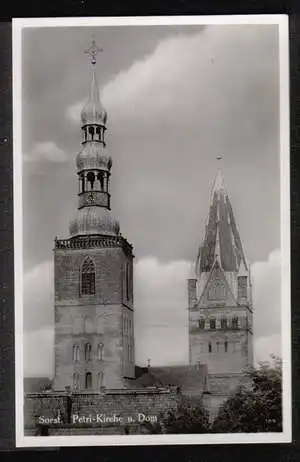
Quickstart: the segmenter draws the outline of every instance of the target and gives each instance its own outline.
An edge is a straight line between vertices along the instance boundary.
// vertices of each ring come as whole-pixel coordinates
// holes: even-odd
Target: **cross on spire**
[[[103,49],[99,48],[96,44],[95,40],[93,38],[92,44],[89,49],[84,52],[85,53],[89,54],[92,66],[96,64],[96,58],[99,52],[103,52]]]

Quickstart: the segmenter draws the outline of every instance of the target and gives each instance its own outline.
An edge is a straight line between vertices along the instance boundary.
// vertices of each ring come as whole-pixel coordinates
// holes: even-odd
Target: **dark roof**
[[[143,368],[136,367],[136,379],[127,381],[130,388],[159,387],[179,387],[183,393],[185,392],[192,391],[203,390],[206,384],[207,369],[205,365],[185,365],[181,366],[174,366]]]
[[[210,272],[214,263],[216,253],[220,253],[221,268],[225,271],[238,271],[242,262],[247,270],[247,265],[239,233],[236,224],[231,204],[223,185],[223,181],[220,172],[216,179],[211,198],[208,220],[205,232],[204,240],[199,250],[196,266],[196,272],[199,274],[203,272]]]
[[[35,393],[40,391],[44,391],[45,387],[50,387],[52,384],[52,380],[46,377],[25,377],[24,380],[24,392],[27,393]]]

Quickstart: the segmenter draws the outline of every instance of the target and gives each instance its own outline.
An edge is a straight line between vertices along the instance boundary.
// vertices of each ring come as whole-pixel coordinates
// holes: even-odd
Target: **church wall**
[[[107,248],[55,250],[55,389],[61,390],[68,386],[74,386],[74,373],[79,374],[77,387],[85,388],[85,374],[88,372],[92,374],[92,389],[98,390],[101,385],[111,388],[123,388],[123,376],[125,371],[127,377],[134,377],[134,365],[125,355],[125,348],[133,343],[133,315],[132,306],[133,302],[131,282],[129,277],[129,296],[125,300],[124,287],[124,268],[127,262],[128,267],[132,266],[132,258],[126,256],[120,247]],[[96,269],[95,288],[95,295],[86,295],[80,296],[80,267],[86,256],[90,256],[93,260]],[[125,342],[123,328],[123,311],[128,312],[132,326],[129,342]],[[87,363],[84,359],[84,348],[87,343],[91,344],[91,358]],[[74,344],[79,346],[80,361],[74,361],[73,354]],[[97,356],[97,350],[99,344],[103,344],[103,357],[100,362]],[[126,301],[126,306],[122,303]]]
[[[230,373],[239,372],[248,364],[247,345],[247,333],[244,331],[225,332],[215,330],[217,331],[209,332],[204,331],[199,334],[190,334],[191,365],[200,362],[200,364],[207,364],[209,373]],[[228,341],[227,352],[225,350],[225,341]],[[211,352],[209,352],[209,343],[211,346]],[[216,346],[218,342],[220,346]]]
[[[108,305],[94,306],[91,307],[87,306],[64,306],[57,307],[57,312],[59,316],[60,320],[56,326],[55,333],[55,373],[56,377],[55,384],[55,389],[63,389],[68,385],[73,386],[73,375],[75,372],[79,373],[80,381],[80,387],[84,389],[85,383],[85,372],[92,372],[93,389],[99,389],[99,379],[98,374],[103,373],[103,385],[112,388],[122,387],[123,382],[122,375],[122,336],[121,332],[122,312],[121,308],[117,305]],[[85,343],[91,344],[91,360],[85,361]],[[79,345],[79,353],[80,359],[74,361],[73,354],[73,346]],[[98,357],[98,345],[103,344],[103,351],[101,360]]]
[[[56,394],[51,392],[45,393],[27,394],[24,401],[25,433],[28,434],[36,428],[40,416],[49,417],[56,417],[59,413],[64,423],[61,428],[57,425],[53,425],[50,434],[75,434],[124,433],[124,426],[128,424],[133,430],[141,432],[141,422],[138,422],[138,413],[159,418],[162,412],[165,416],[170,411],[176,409],[182,397],[174,389],[168,390],[146,390],[118,391],[114,393],[106,393],[96,394],[88,393]],[[93,425],[73,423],[72,418],[73,415],[79,415],[82,417],[96,416],[98,414],[103,414],[107,416],[113,416],[113,414],[123,417],[124,422],[118,423],[114,426],[110,424],[101,424],[100,426],[92,428]],[[71,417],[71,424],[67,425],[68,419],[68,400],[73,403],[69,409],[69,413]],[[126,422],[131,415],[135,422]]]
[[[112,304],[123,303],[123,265],[126,258],[121,247],[106,248],[101,248],[80,250],[74,249],[60,250],[55,250],[55,299],[56,305],[67,303],[81,305],[83,299],[89,304]],[[95,279],[96,292],[95,296],[89,296],[79,297],[80,293],[80,267],[84,260],[88,256],[92,257],[96,267],[96,281]]]

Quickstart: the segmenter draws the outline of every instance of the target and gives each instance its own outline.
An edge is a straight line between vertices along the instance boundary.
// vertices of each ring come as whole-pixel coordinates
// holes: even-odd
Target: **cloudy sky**
[[[166,26],[27,29],[23,31],[22,66],[22,121],[24,246],[24,341],[25,375],[52,375],[53,365],[53,238],[68,238],[68,224],[77,207],[77,185],[75,157],[80,147],[80,111],[87,98],[90,78],[88,56],[83,53],[89,46],[94,33],[98,45],[104,49],[98,60],[97,67],[102,102],[108,113],[107,149],[113,160],[111,188],[113,211],[120,221],[122,234],[135,246],[135,312],[136,362],[144,366],[149,357],[153,365],[184,363],[188,359],[186,278],[202,238],[208,209],[210,192],[218,166],[216,156],[223,154],[222,169],[247,258],[252,265],[255,319],[255,361],[267,359],[271,353],[280,354],[280,193],[279,160],[279,83],[277,25]]]

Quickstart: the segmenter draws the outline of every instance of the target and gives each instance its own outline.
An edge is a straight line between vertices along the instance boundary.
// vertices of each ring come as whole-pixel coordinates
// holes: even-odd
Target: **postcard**
[[[213,16],[105,18],[21,18],[13,20],[14,221],[15,254],[16,440],[17,447],[251,443],[291,442],[291,331],[290,294],[288,17],[281,15]]]

